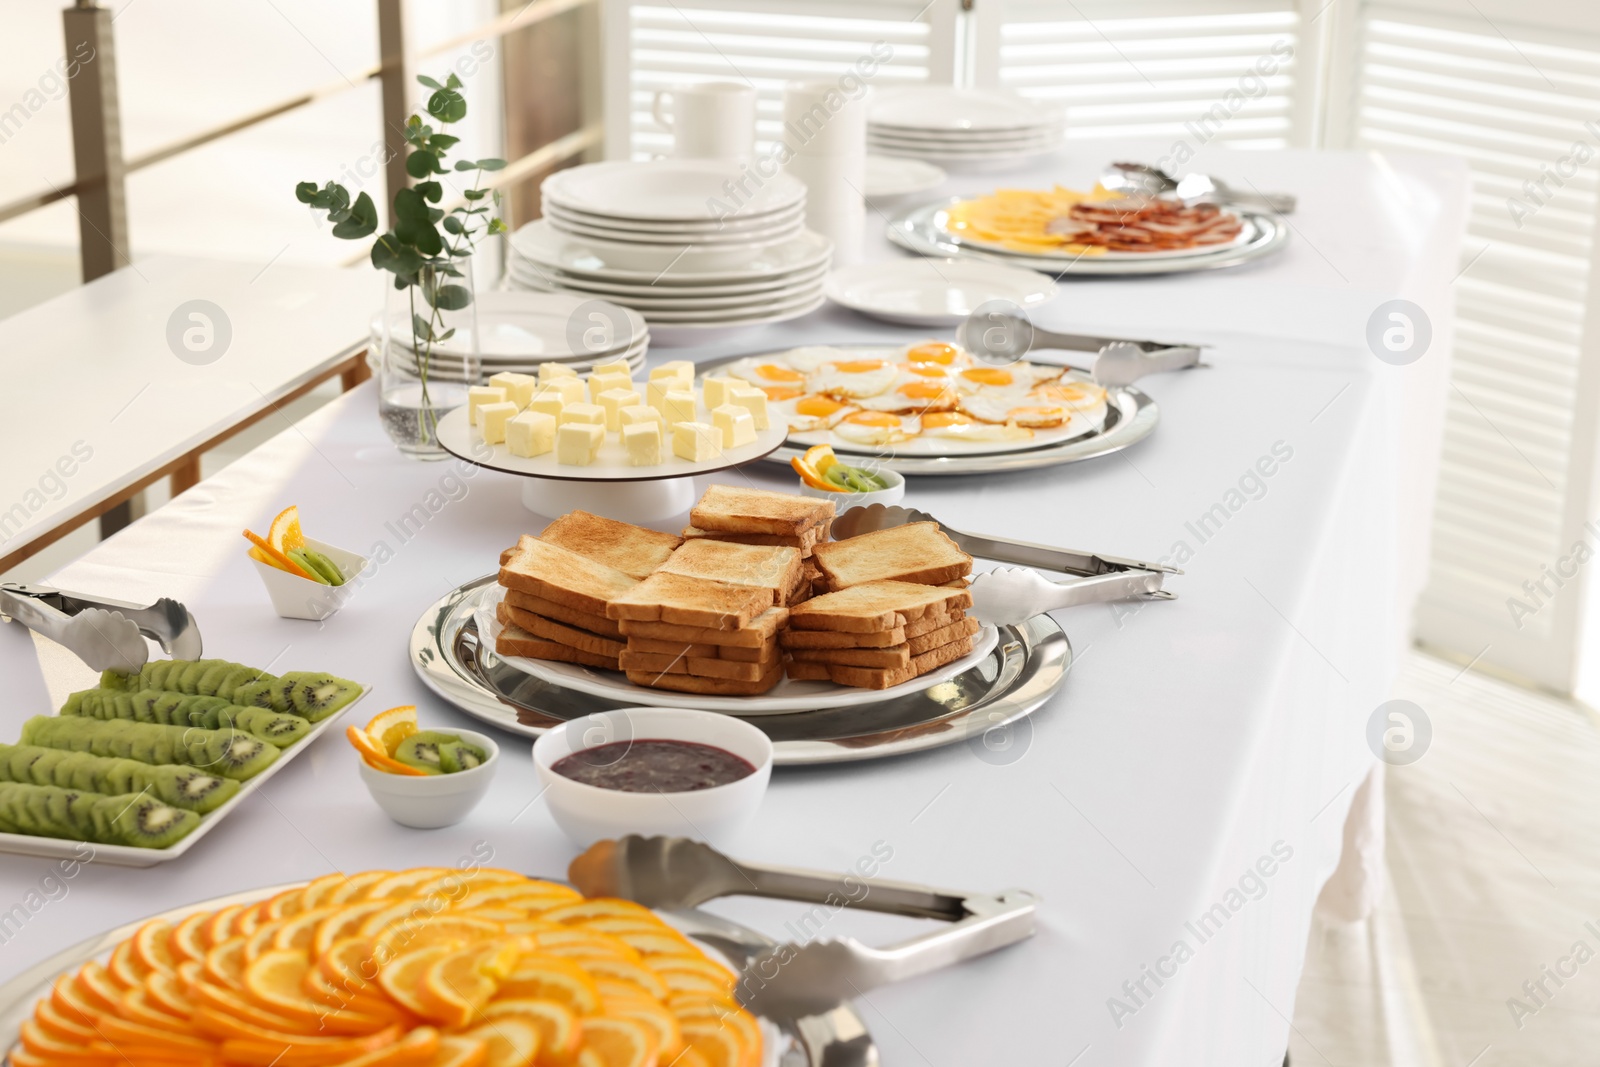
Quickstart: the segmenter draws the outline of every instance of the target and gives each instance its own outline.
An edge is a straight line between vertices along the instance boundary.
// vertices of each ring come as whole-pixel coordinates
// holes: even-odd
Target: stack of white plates
[[[824,303],[823,286],[833,250],[827,239],[804,229],[805,185],[781,173],[758,185],[735,164],[712,161],[661,160],[587,165],[556,173],[543,183],[545,217],[520,228],[511,238],[507,280],[514,288],[588,295],[634,309],[649,322],[651,341],[665,345],[707,342],[806,314]]]
[[[598,364],[624,359],[633,371],[642,371],[651,334],[643,318],[635,312],[604,299],[576,295],[512,290],[483,292],[477,295],[476,336],[470,324],[458,324],[454,336],[435,345],[435,374],[447,378],[459,373],[462,355],[472,350],[475,338],[483,379],[503,371],[532,372],[543,362],[563,363],[579,373],[586,373]],[[391,341],[399,359],[415,348],[407,323],[401,319],[392,326]],[[373,324],[375,333],[381,329],[381,319]]]
[[[1025,158],[1059,151],[1063,143],[1065,120],[1061,108],[1001,91],[931,85],[890,89],[875,94],[868,110],[868,149],[877,154],[925,159],[944,165],[969,166],[1009,165]]]

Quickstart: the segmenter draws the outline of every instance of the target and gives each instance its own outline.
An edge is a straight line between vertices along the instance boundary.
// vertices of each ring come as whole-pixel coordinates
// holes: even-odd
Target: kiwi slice
[[[114,691],[125,691],[133,686],[135,676],[122,672],[111,670],[105,670],[101,675],[99,688]]]
[[[482,749],[467,742],[459,740],[441,743],[438,747],[438,751],[441,770],[445,773],[455,773],[476,768],[484,763],[489,755]]]
[[[126,805],[109,820],[109,828],[119,842],[126,845],[149,848],[165,848],[182,839],[199,824],[199,816],[194,812],[181,809],[151,797],[136,795],[132,797],[105,798],[110,801],[129,800]],[[97,810],[103,805],[103,801],[94,805]]]
[[[208,731],[209,736],[189,746],[189,765],[223,777],[240,781],[249,779],[272,764],[281,753],[276,746],[238,730]]]
[[[441,745],[460,742],[460,738],[455,735],[432,731],[420,731],[405,738],[396,749],[393,758],[402,763],[430,774],[444,773],[441,754]]]
[[[232,717],[234,727],[246,731],[255,737],[281,747],[295,743],[311,731],[312,725],[308,719],[292,714],[274,712],[268,709],[231,706],[223,714]]]
[[[287,694],[288,706],[284,710],[298,714],[315,723],[332,715],[358,698],[362,692],[362,687],[356,683],[330,675],[310,672],[290,672],[280,679],[281,691]]]
[[[207,696],[217,696],[220,685],[231,674],[240,669],[239,665],[224,661],[217,661],[200,676],[196,683],[195,691],[198,695]]]
[[[264,674],[260,679],[242,684],[235,689],[230,699],[235,705],[260,707],[280,711],[287,710],[286,706],[280,706],[276,698],[280,679]]]
[[[170,688],[192,695],[199,695],[199,682],[217,663],[212,660],[201,660],[191,662],[170,673],[168,683]]]
[[[139,680],[140,688],[150,690],[165,690],[167,679],[175,664],[173,660],[157,660],[146,664],[140,673]]]
[[[308,547],[301,550],[306,565],[326,584],[337,586],[344,584],[344,576],[336,564],[324,554]]]

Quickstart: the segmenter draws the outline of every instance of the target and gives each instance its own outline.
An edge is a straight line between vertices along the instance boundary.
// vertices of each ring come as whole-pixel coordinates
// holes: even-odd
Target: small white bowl
[[[533,759],[552,817],[563,832],[580,847],[629,834],[683,836],[723,845],[734,839],[754,815],[768,786],[773,760],[773,744],[763,731],[735,717],[705,711],[640,707],[601,712],[564,723],[540,736],[533,746]],[[626,792],[580,783],[551,769],[559,759],[607,743],[671,739],[721,747],[753,764],[755,772],[731,783],[700,790],[670,793]]]
[[[831,500],[835,503],[836,511],[840,513],[852,507],[864,507],[873,504],[891,505],[900,502],[905,494],[905,478],[895,471],[864,464],[849,463],[848,465],[868,470],[884,480],[888,484],[886,489],[867,493],[842,491],[822,490],[801,481],[800,488],[801,495]]]
[[[453,773],[421,776],[396,774],[376,769],[357,755],[360,775],[372,797],[391,819],[408,827],[431,829],[453,825],[463,820],[483,798],[498,767],[499,749],[495,741],[480,732],[444,728],[438,732],[453,734],[487,752],[489,758],[477,768]]]
[[[339,586],[325,585],[290,573],[250,557],[267,590],[277,614],[285,618],[320,621],[337,612],[358,587],[352,580],[366,568],[368,561],[359,554],[306,537],[306,545],[328,557],[338,567],[346,582]]]

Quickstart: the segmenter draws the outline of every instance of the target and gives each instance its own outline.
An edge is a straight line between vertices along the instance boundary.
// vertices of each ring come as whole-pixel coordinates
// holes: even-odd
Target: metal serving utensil
[[[1058,548],[1022,541],[961,532],[926,512],[897,505],[874,504],[864,507],[850,507],[833,520],[832,537],[837,540],[917,522],[933,522],[967,554],[987,559],[1087,577],[1130,571],[1182,574],[1182,570],[1168,565],[1079,550]]]
[[[996,950],[1032,935],[1037,897],[1016,888],[993,895],[942,890],[893,881],[737,862],[705,844],[685,838],[632,836],[597,842],[572,862],[567,877],[587,897],[613,896],[661,909],[691,908],[718,897],[734,895],[765,897],[939,920],[950,923],[949,927],[880,949],[850,938],[781,944],[756,954],[741,953],[745,965],[735,992],[742,1005],[767,1016],[794,1018],[817,1014],[879,986],[913,977]]]
[[[9,583],[0,586],[0,620],[14,621],[70,649],[94,670],[138,671],[148,660],[149,650],[143,638],[155,640],[173,659],[200,659],[203,649],[201,634],[193,617],[182,604],[165,597],[148,606],[93,597],[51,588]]]
[[[1130,599],[1175,599],[1175,594],[1162,589],[1163,574],[1159,571],[1127,570],[1066,582],[1052,582],[1031,569],[1002,568],[975,576],[968,589],[973,601],[970,613],[981,622],[997,626],[1015,624],[1051,611],[1080,605]]]
[[[1126,195],[1141,196],[1174,195],[1189,206],[1204,203],[1251,208],[1282,214],[1294,212],[1297,198],[1288,194],[1261,194],[1236,190],[1221,180],[1204,174],[1190,174],[1179,180],[1165,171],[1145,164],[1132,162],[1116,162],[1109,165],[1100,178],[1100,184],[1108,190]]]
[[[965,319],[958,330],[958,339],[964,348],[986,361],[1001,363],[1015,362],[1038,350],[1056,349],[1097,353],[1090,368],[1070,367],[1090,374],[1097,383],[1111,387],[1126,386],[1150,374],[1201,366],[1202,345],[1112,338],[1054,332],[1035,326],[1022,309],[1014,307],[984,307]]]

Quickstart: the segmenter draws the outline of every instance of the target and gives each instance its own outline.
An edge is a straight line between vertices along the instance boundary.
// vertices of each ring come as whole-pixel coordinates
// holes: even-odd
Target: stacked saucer
[[[1063,143],[1065,120],[1061,108],[1002,91],[931,85],[891,89],[875,94],[868,109],[868,149],[878,154],[931,160],[942,165],[1005,166],[1033,156],[1059,151]]]

